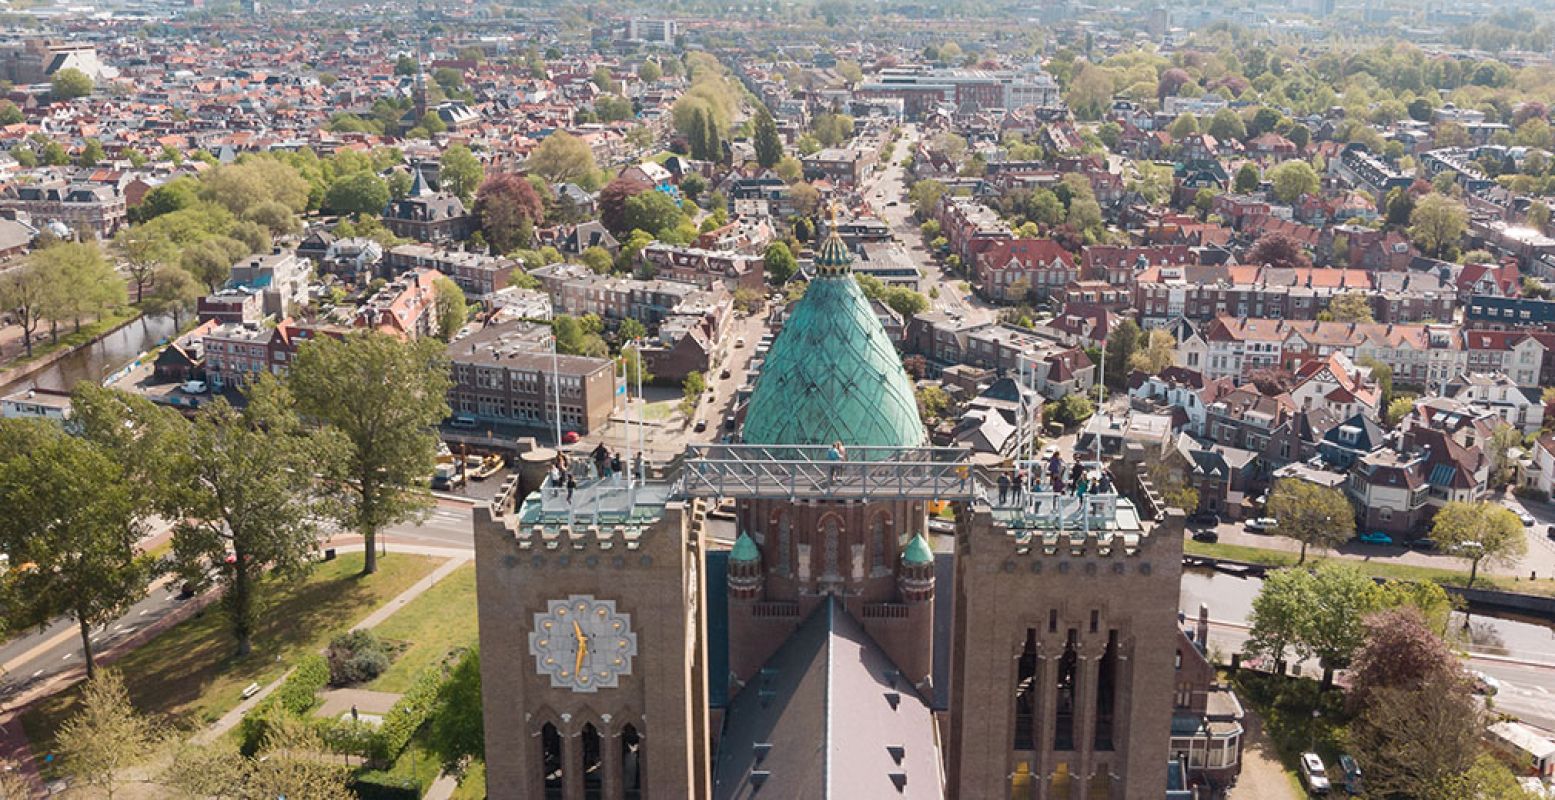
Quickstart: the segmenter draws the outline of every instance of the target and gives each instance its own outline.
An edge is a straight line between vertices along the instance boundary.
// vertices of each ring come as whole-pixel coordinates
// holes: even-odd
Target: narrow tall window
[[[839,554],[841,531],[838,518],[834,515],[826,517],[823,526],[824,548],[824,564],[822,576],[827,579],[835,579],[840,576],[839,567]]]
[[[889,563],[887,559],[887,540],[888,515],[884,513],[879,513],[873,519],[871,535],[871,548],[873,552],[872,565],[876,568],[883,568]]]
[[[643,742],[637,730],[632,724],[627,724],[621,731],[621,778],[625,800],[641,800],[644,796],[644,784],[642,778]]]
[[[583,726],[581,741],[583,760],[582,766],[584,793],[585,800],[603,800],[603,765],[600,733],[590,722]]]
[[[1058,751],[1074,751],[1074,726],[1077,667],[1077,629],[1070,628],[1068,632],[1064,651],[1058,663],[1055,711],[1056,721],[1054,743],[1054,749]]]
[[[1096,694],[1096,718],[1094,748],[1099,751],[1109,751],[1113,749],[1114,718],[1118,645],[1118,631],[1109,628],[1107,646],[1098,666]]]
[[[1015,689],[1016,719],[1014,738],[1014,750],[1028,750],[1035,749],[1034,717],[1036,701],[1035,695],[1036,653],[1036,630],[1028,629],[1025,645],[1018,663],[1018,671]]]
[[[562,739],[556,727],[549,722],[542,725],[541,736],[544,800],[563,800],[564,762],[562,750]]]
[[[785,574],[791,569],[790,557],[791,543],[791,536],[790,515],[779,510],[776,517],[778,560],[778,571]]]

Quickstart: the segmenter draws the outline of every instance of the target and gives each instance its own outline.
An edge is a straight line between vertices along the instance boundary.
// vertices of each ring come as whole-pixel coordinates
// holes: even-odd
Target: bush
[[[346,686],[370,681],[382,674],[389,667],[390,659],[387,647],[377,636],[366,630],[357,630],[336,636],[331,642],[326,652],[330,686]]]
[[[256,752],[275,721],[284,716],[303,717],[317,704],[317,696],[328,684],[330,672],[324,656],[310,655],[303,658],[277,689],[252,709],[241,720],[238,731],[241,751],[247,756]]]
[[[1514,489],[1514,495],[1520,499],[1525,500],[1531,500],[1539,502],[1548,502],[1550,498],[1549,494],[1533,486],[1520,486]]]

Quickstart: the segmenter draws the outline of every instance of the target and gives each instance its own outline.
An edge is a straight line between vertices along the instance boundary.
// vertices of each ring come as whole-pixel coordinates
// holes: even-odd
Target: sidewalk
[[[412,546],[392,549],[401,552],[436,551],[428,554],[440,555],[450,552],[455,553],[427,576],[373,612],[350,629],[354,631],[370,629],[380,624],[391,615],[421,595],[449,574],[472,559],[473,553]],[[257,694],[241,703],[197,736],[197,741],[212,741],[238,725],[246,713],[279,687],[290,674],[289,670],[284,675],[262,688]],[[361,545],[357,544],[339,548],[344,550],[360,549]]]

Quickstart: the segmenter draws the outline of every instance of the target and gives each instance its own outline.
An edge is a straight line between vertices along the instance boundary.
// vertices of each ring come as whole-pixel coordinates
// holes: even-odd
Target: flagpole
[[[551,337],[552,347],[552,364],[553,368],[552,381],[554,406],[553,410],[555,427],[555,442],[559,453],[562,444],[561,411],[559,383],[559,356],[558,352],[559,344],[553,328],[553,333]]]

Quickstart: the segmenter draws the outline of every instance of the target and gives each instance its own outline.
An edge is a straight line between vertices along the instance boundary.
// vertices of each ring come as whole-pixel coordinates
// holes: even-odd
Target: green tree
[[[1441,194],[1433,193],[1419,199],[1410,216],[1409,232],[1412,240],[1427,255],[1434,258],[1448,258],[1456,251],[1459,241],[1467,230],[1468,215],[1463,203]]]
[[[764,168],[773,168],[784,155],[784,148],[774,119],[764,106],[759,106],[755,117],[753,137],[753,144],[758,164]]]
[[[25,116],[15,104],[9,100],[0,100],[0,126],[7,126],[17,124],[25,121]]]
[[[908,196],[917,216],[921,220],[927,220],[932,217],[935,209],[940,200],[947,192],[947,187],[942,183],[932,180],[922,180],[913,184],[909,191]]]
[[[464,293],[457,283],[445,276],[441,276],[434,280],[434,288],[436,296],[437,337],[445,342],[449,342],[466,323],[468,308]]]
[[[531,153],[525,165],[528,172],[543,178],[549,183],[586,182],[597,170],[594,154],[585,141],[564,131],[557,131],[545,137]]]
[[[1143,372],[1154,375],[1171,366],[1176,351],[1176,340],[1165,330],[1157,329],[1149,332],[1148,336],[1142,338],[1142,346],[1130,358],[1129,369]]]
[[[8,511],[0,517],[0,551],[9,555],[11,565],[31,564],[31,568],[9,570],[4,583],[8,623],[14,627],[44,626],[64,615],[78,626],[88,678],[97,674],[92,629],[116,619],[145,594],[154,563],[137,549],[149,494],[130,482],[116,462],[89,441],[69,434],[60,426],[42,419],[0,420],[0,506]]]
[[[481,183],[484,177],[483,167],[467,147],[462,144],[454,144],[443,153],[439,162],[439,180],[441,188],[458,196],[465,202],[469,202],[476,189]]]
[[[1390,427],[1396,427],[1403,418],[1413,410],[1417,398],[1412,395],[1404,395],[1395,398],[1387,405],[1385,420]]]
[[[1312,574],[1313,586],[1311,604],[1304,615],[1301,639],[1304,647],[1318,659],[1324,671],[1322,686],[1326,688],[1331,685],[1333,671],[1347,667],[1366,640],[1365,618],[1382,607],[1383,593],[1379,586],[1358,568],[1350,564],[1330,560],[1321,564]]]
[[[1530,203],[1526,213],[1526,221],[1528,225],[1542,231],[1550,223],[1551,211],[1548,205],[1541,201],[1535,200]]]
[[[1292,159],[1281,163],[1270,169],[1268,177],[1273,187],[1274,196],[1283,203],[1290,204],[1296,202],[1301,196],[1316,193],[1320,186],[1320,178],[1310,164],[1304,161]]]
[[[613,266],[614,258],[610,252],[604,248],[596,245],[585,249],[578,257],[579,261],[587,266],[594,272],[598,274],[606,274],[610,272]]]
[[[184,312],[193,308],[201,295],[203,286],[178,265],[168,264],[159,267],[153,275],[152,290],[142,301],[142,309],[147,316],[171,315],[176,329],[181,327],[181,317]]]
[[[1131,361],[1134,355],[1144,343],[1143,333],[1133,320],[1125,318],[1109,333],[1106,342],[1106,355],[1107,367],[1104,380],[1107,385],[1115,389],[1120,389],[1126,386]]]
[[[81,242],[61,242],[40,250],[36,250],[28,256],[28,261],[56,281],[60,291],[53,292],[47,315],[54,321],[73,320],[75,329],[79,331],[82,317],[101,315],[106,309],[127,303],[127,290],[124,282],[95,241]]]
[[[1296,478],[1287,478],[1276,481],[1267,504],[1270,515],[1278,521],[1276,532],[1302,542],[1298,564],[1303,563],[1309,546],[1328,549],[1346,541],[1355,534],[1354,511],[1341,491]]]
[[[1257,166],[1249,161],[1243,165],[1237,172],[1234,181],[1234,189],[1237,193],[1244,194],[1257,191],[1262,179]]]
[[[68,154],[62,145],[54,141],[50,141],[43,146],[42,157],[44,163],[50,166],[64,166],[70,163]]]
[[[683,382],[683,397],[680,407],[681,413],[689,420],[694,412],[702,394],[706,389],[706,383],[702,373],[695,371],[689,372]]]
[[[33,353],[34,338],[43,320],[48,317],[50,308],[55,305],[55,299],[63,287],[60,281],[36,265],[25,263],[21,266],[0,272],[0,308],[10,309],[16,325],[21,328],[25,353],[30,358]]]
[[[51,96],[57,100],[70,100],[88,96],[94,91],[94,83],[91,77],[77,68],[67,67],[56,71],[51,80]]]
[[[658,191],[646,191],[628,198],[625,205],[625,221],[628,228],[647,231],[662,239],[668,231],[673,230],[684,218],[680,209],[668,194]]]
[[[97,138],[87,138],[82,150],[77,159],[77,165],[83,167],[93,167],[106,160],[107,156],[102,143]]]
[[[1387,224],[1395,226],[1408,226],[1415,207],[1415,201],[1413,195],[1403,188],[1394,188],[1387,194],[1385,202],[1385,217]]]
[[[662,71],[658,64],[651,60],[646,60],[639,66],[638,73],[639,79],[646,83],[654,83],[658,81],[662,78]]]
[[[1332,297],[1327,308],[1328,313],[1333,321],[1357,323],[1370,323],[1374,321],[1370,300],[1366,293],[1359,291],[1350,291]]]
[[[186,177],[174,179],[148,191],[139,206],[132,210],[135,222],[146,222],[158,216],[191,207],[198,202],[198,185],[194,180]]]
[[[1219,141],[1226,141],[1241,140],[1246,138],[1246,128],[1240,116],[1233,110],[1229,108],[1222,108],[1214,114],[1208,128],[1208,133]]]
[[[340,339],[322,337],[302,346],[293,362],[288,380],[301,414],[341,433],[345,438],[344,457],[329,460],[325,474],[344,495],[335,513],[342,523],[362,534],[365,550],[364,575],[376,571],[376,536],[386,526],[410,517],[430,505],[430,496],[421,481],[434,467],[437,440],[435,426],[450,414],[446,399],[451,382],[444,345],[434,340],[405,341],[376,333],[352,333]]]
[[[129,779],[125,773],[146,761],[152,756],[161,738],[154,726],[134,709],[122,680],[115,671],[106,671],[83,687],[78,709],[61,726],[56,736],[62,770],[80,785],[92,788],[111,800]],[[20,796],[32,796],[30,791]]]
[[[381,214],[391,199],[389,187],[385,181],[370,171],[362,171],[343,176],[334,182],[325,194],[324,205],[327,209],[342,214],[373,215]]]
[[[442,764],[445,772],[456,775],[463,775],[468,765],[485,756],[479,649],[471,648],[461,658],[440,688],[428,717],[426,740],[429,748]]]
[[[1482,501],[1476,502],[1453,501],[1443,506],[1433,518],[1432,537],[1444,551],[1471,561],[1471,571],[1468,584],[1471,587],[1481,563],[1498,564],[1513,563],[1526,552],[1526,538],[1520,521],[1512,511],[1501,505]]]
[[[1170,125],[1167,130],[1174,140],[1181,140],[1198,133],[1198,126],[1197,119],[1191,114],[1184,113],[1178,116]]]
[[[928,419],[938,419],[944,416],[951,408],[951,401],[949,395],[939,386],[929,384],[919,387],[916,391],[916,398],[921,417]]]
[[[787,245],[781,241],[775,241],[768,246],[764,256],[764,264],[768,277],[769,282],[773,285],[780,286],[784,284],[798,272],[798,264]]]
[[[119,255],[121,263],[135,285],[135,298],[137,303],[144,301],[144,289],[151,281],[158,269],[175,261],[177,253],[171,242],[160,236],[148,235],[142,226],[130,226],[121,229],[114,239],[115,252]]]
[[[215,564],[225,612],[239,658],[251,653],[253,632],[260,612],[258,586],[262,578],[300,579],[307,572],[321,535],[314,519],[322,513],[311,467],[320,460],[317,453],[332,446],[326,434],[307,436],[300,427],[288,392],[274,377],[261,373],[262,377],[249,387],[249,402],[240,412],[221,398],[206,406],[188,429],[186,453],[174,469],[179,487],[174,506],[177,512],[173,550],[182,575],[199,584]]]
[[[1281,673],[1288,657],[1294,652],[1298,659],[1302,657],[1301,645],[1310,608],[1316,602],[1314,579],[1309,571],[1297,569],[1284,569],[1269,573],[1253,602],[1249,618],[1250,628],[1247,649],[1250,653],[1263,656],[1273,661],[1276,671]]]

